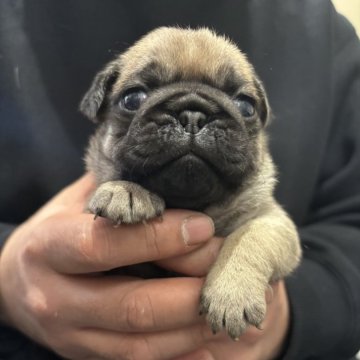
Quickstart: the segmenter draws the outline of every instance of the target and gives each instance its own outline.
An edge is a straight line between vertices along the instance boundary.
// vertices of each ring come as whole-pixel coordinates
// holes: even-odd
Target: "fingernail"
[[[211,218],[207,216],[203,215],[195,215],[187,218],[183,221],[181,229],[184,241],[186,245],[195,245],[203,242],[211,238],[214,234],[214,224]]]

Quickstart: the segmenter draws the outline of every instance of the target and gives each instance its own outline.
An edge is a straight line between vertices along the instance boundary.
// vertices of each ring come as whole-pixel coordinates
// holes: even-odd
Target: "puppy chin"
[[[146,176],[142,176],[136,177],[136,174],[123,174],[123,178],[127,180],[134,181],[149,190],[161,196],[165,201],[167,208],[185,208],[195,210],[204,210],[207,206],[218,202],[226,198],[229,193],[229,187],[224,185],[216,171],[208,162],[193,154],[189,153],[181,157],[166,164],[159,169]]]

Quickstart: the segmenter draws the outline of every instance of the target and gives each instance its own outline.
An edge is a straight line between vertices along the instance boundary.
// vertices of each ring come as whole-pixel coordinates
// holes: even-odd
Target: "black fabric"
[[[115,0],[50,1],[46,0],[1,0],[0,5],[0,175],[0,215],[2,240],[13,230],[13,224],[19,224],[55,193],[83,172],[82,153],[93,126],[77,112],[78,103],[95,73],[104,63],[123,50],[144,33],[159,25],[209,26],[229,36],[247,53],[265,84],[275,117],[270,127],[272,153],[279,170],[279,182],[276,195],[300,228],[304,252],[304,260],[298,271],[287,280],[292,316],[291,331],[283,359],[349,359],[360,346],[360,79],[360,45],[353,30],[346,20],[336,14],[330,2],[325,0],[271,0],[214,1],[186,0],[171,3],[167,0],[130,2]],[[0,359],[52,359],[56,357],[35,345],[15,331],[3,327],[0,331]]]

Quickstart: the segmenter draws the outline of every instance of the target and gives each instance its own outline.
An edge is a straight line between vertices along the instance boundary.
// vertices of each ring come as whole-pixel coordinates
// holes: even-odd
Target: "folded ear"
[[[260,118],[262,123],[264,127],[270,122],[271,118],[271,111],[266,92],[262,82],[257,78],[255,78],[255,84],[260,102]]]
[[[120,71],[119,64],[116,62],[111,62],[101,71],[96,75],[89,89],[84,96],[80,104],[79,108],[81,112],[91,120],[98,123],[99,118],[98,116],[102,107],[103,107],[106,99],[106,95],[108,94],[119,75]]]

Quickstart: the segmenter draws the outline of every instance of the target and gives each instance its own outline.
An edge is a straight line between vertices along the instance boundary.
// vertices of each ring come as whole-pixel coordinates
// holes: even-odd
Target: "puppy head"
[[[118,179],[133,181],[162,196],[169,207],[180,207],[196,209],[203,209],[209,205],[226,200],[228,196],[239,190],[246,179],[258,170],[262,149],[263,129],[269,118],[269,109],[264,90],[253,69],[242,52],[231,42],[207,29],[196,30],[175,28],[159,28],[146,35],[133,46],[105,67],[95,78],[92,85],[82,101],[80,109],[88,118],[101,124],[95,136],[97,147],[88,151],[97,151],[91,157],[104,157],[111,168],[111,180]]]

